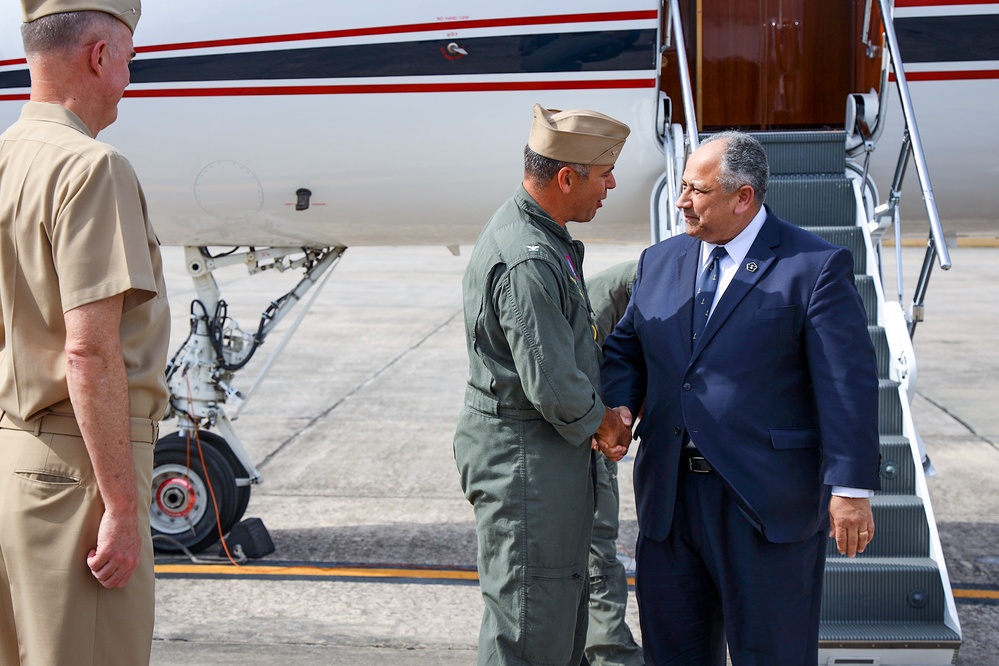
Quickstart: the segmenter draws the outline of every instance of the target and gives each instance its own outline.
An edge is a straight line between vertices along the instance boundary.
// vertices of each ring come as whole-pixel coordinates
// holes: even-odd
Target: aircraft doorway
[[[872,28],[865,32],[866,1],[828,2],[817,0],[680,0],[697,117],[701,129],[739,128],[753,130],[843,127],[846,95],[876,88],[882,54],[880,24],[868,18]],[[661,85],[674,101],[674,121],[682,118],[675,47],[663,52]]]

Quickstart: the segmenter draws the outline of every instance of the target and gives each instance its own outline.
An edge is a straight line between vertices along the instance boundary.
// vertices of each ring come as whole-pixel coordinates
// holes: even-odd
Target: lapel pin
[[[757,263],[752,261],[751,261],[746,264],[746,270],[750,272],[751,273],[753,273],[757,271],[759,267]]]

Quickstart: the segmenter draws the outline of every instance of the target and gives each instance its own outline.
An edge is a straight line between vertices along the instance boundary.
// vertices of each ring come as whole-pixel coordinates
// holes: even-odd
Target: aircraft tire
[[[186,435],[175,433],[159,439],[154,450],[154,466],[152,480],[152,498],[150,510],[150,522],[155,550],[162,553],[177,553],[186,548],[193,552],[199,552],[219,541],[219,532],[226,534],[236,522],[237,492],[233,470],[224,453],[216,448],[216,443],[202,438],[203,463],[196,443],[192,437],[189,455]],[[212,492],[218,505],[218,519],[212,499]]]
[[[219,435],[209,431],[199,430],[199,436],[203,445],[208,443],[222,453],[226,458],[234,474],[234,478],[247,477],[248,472],[233,452],[224,438]],[[245,513],[251,495],[251,486],[236,486],[235,513],[232,520],[233,525],[239,522]]]

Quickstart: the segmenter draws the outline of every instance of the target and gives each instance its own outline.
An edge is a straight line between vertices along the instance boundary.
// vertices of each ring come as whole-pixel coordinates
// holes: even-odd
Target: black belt
[[[714,471],[711,465],[696,449],[691,452],[683,451],[681,458],[681,469],[687,471],[695,473],[708,473]]]

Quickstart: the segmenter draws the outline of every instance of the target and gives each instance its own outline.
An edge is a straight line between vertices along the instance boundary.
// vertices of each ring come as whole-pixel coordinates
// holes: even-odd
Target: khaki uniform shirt
[[[169,335],[169,314],[158,243],[148,218],[144,196],[131,165],[117,150],[94,139],[81,119],[61,105],[31,102],[24,106],[19,121],[0,136],[0,383],[0,408],[26,422],[47,411],[72,414],[66,378],[65,329],[63,314],[71,309],[124,293],[121,341],[129,388],[130,417],[158,419],[164,415],[168,397],[164,374]]]

